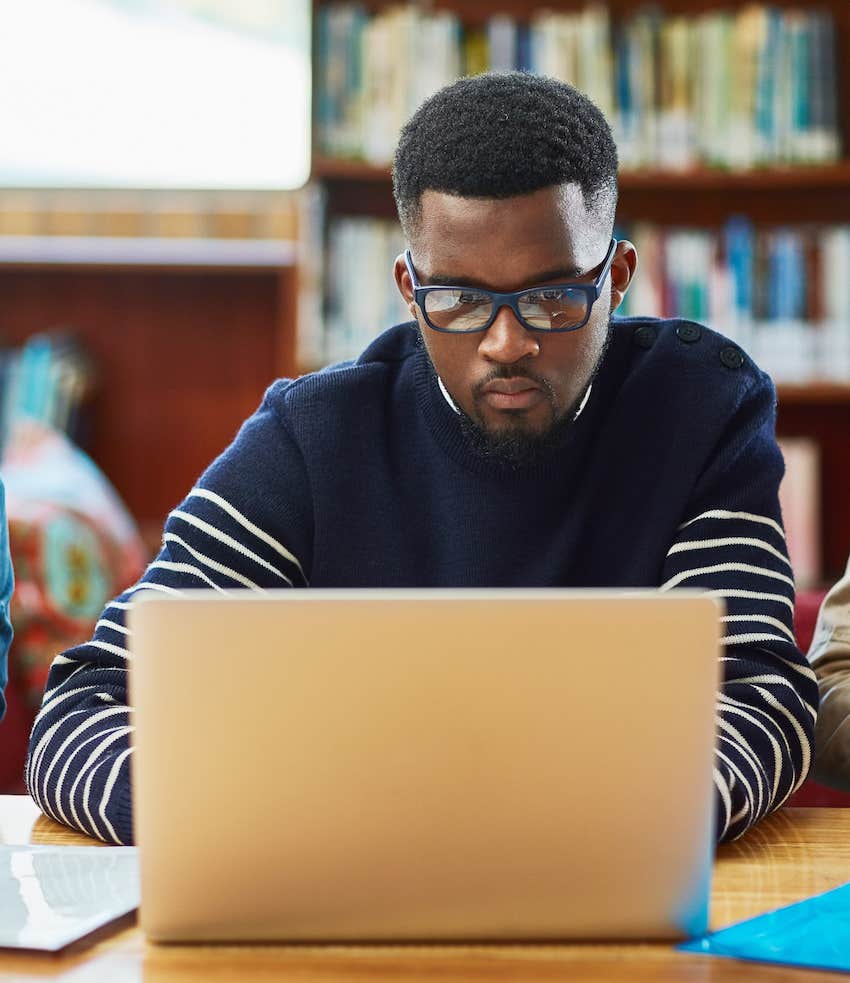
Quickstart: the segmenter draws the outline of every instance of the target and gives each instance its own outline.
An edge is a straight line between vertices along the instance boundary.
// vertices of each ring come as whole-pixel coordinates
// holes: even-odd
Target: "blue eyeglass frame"
[[[482,333],[492,325],[501,308],[507,306],[526,330],[542,334],[563,333],[578,330],[586,325],[612,264],[618,241],[612,237],[609,248],[596,279],[592,283],[570,281],[542,286],[530,287],[515,292],[501,293],[478,287],[444,285],[422,286],[419,282],[412,261],[410,250],[406,249],[404,255],[405,263],[414,289],[413,294],[414,301],[419,308],[425,321],[432,330],[448,334],[463,334]],[[470,289],[488,296],[493,304],[493,311],[487,322],[481,327],[462,331],[439,327],[432,323],[425,309],[425,298],[429,292],[452,290],[458,291]],[[522,317],[518,306],[519,298],[525,294],[546,290],[555,290],[559,288],[576,289],[587,295],[587,311],[583,320],[574,326],[559,328],[541,328],[530,324]]]

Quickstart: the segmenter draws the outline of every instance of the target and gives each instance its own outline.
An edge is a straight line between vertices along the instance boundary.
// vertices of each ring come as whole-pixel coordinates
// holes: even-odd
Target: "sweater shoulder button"
[[[655,329],[648,325],[643,325],[635,330],[633,334],[633,342],[638,347],[646,350],[652,347],[656,339],[656,334]]]
[[[743,365],[744,357],[740,349],[735,346],[730,345],[721,349],[719,353],[720,360],[723,365],[730,369],[738,369]]]
[[[689,344],[696,342],[701,338],[702,331],[698,324],[687,322],[679,325],[676,329],[677,337],[682,341]]]

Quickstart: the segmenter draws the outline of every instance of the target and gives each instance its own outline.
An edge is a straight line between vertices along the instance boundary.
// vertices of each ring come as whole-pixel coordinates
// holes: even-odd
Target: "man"
[[[355,362],[271,386],[260,408],[167,521],[161,552],[138,584],[106,609],[92,642],[58,656],[32,736],[26,781],[36,801],[53,817],[104,839],[128,843],[131,831],[124,613],[137,589],[324,587],[523,586],[698,587],[728,603],[715,777],[718,837],[734,837],[783,801],[807,774],[817,695],[813,674],[795,646],[792,631],[793,585],[776,496],[783,465],[774,438],[775,393],[769,379],[731,342],[693,323],[610,319],[628,287],[637,263],[633,245],[612,240],[617,190],[617,153],[606,121],[590,101],[562,83],[517,73],[462,79],[426,101],[403,130],[394,163],[394,193],[410,252],[395,261],[395,279],[414,320],[381,334]],[[664,803],[676,788],[649,789],[664,823]],[[594,658],[564,642],[564,659]],[[682,673],[688,672],[688,638],[682,637]],[[576,693],[576,700],[603,699],[605,694]]]
[[[2,481],[0,481],[0,721],[4,716],[6,705],[4,693],[8,675],[7,657],[13,634],[9,613],[9,607],[14,585],[13,571],[9,549],[8,531],[5,504],[5,493]]]
[[[821,701],[815,736],[815,755],[811,776],[817,781],[845,792],[850,792],[850,560],[844,577],[835,584],[826,596],[820,610],[809,657],[817,675]]]

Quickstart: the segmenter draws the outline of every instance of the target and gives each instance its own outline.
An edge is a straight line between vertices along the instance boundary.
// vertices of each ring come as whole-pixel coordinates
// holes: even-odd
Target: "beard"
[[[569,412],[554,419],[544,431],[531,430],[520,418],[494,430],[471,417],[458,406],[461,429],[476,455],[497,464],[518,470],[537,464],[563,445],[572,428],[574,413]]]
[[[488,426],[482,414],[472,417],[453,399],[453,404],[458,413],[460,426],[470,446],[476,455],[494,463],[517,471],[538,464],[563,447],[571,433],[581,405],[598,374],[611,342],[612,325],[609,317],[602,349],[589,379],[571,405],[564,411],[560,410],[556,393],[549,382],[521,364],[496,366],[490,374],[476,386],[473,396],[473,406],[481,399],[483,388],[491,381],[519,376],[530,379],[539,386],[551,409],[552,421],[544,430],[536,430],[529,426],[521,412],[517,412],[502,426],[496,429]],[[438,375],[420,333],[418,342],[425,349],[430,370],[437,385]]]

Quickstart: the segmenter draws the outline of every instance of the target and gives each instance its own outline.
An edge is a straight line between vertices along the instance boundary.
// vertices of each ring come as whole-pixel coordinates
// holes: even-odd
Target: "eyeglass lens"
[[[533,328],[540,330],[561,330],[581,324],[586,319],[588,304],[588,295],[582,290],[561,287],[528,291],[519,296],[517,305],[522,319]],[[433,325],[442,330],[460,332],[480,330],[488,323],[493,311],[493,300],[489,295],[473,290],[459,290],[448,288],[432,290],[425,297],[425,312]]]

